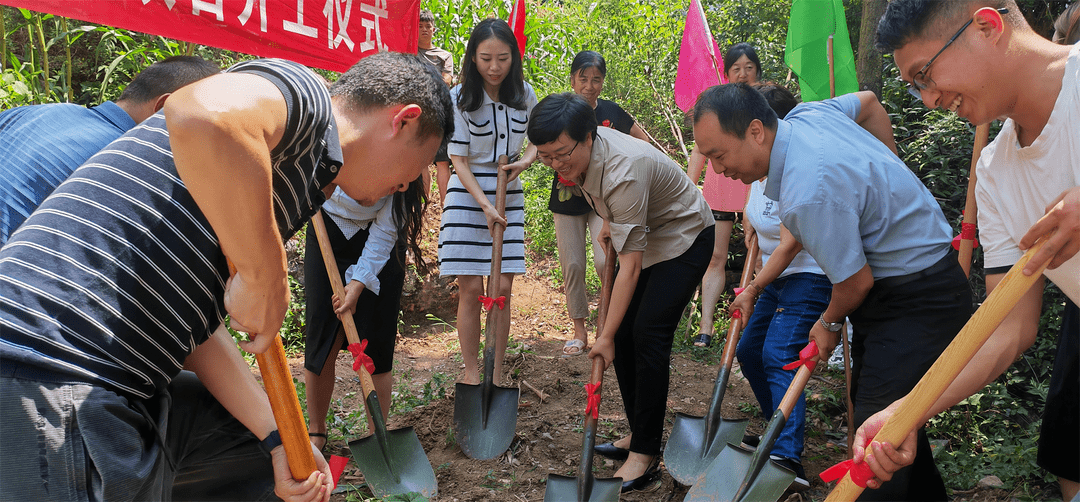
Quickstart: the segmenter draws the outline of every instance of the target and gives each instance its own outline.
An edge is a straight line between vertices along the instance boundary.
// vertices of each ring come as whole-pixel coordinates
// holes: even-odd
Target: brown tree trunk
[[[875,46],[877,25],[887,6],[887,0],[863,0],[859,40],[857,54],[856,69],[860,90],[872,90],[880,100],[882,92],[882,56]]]

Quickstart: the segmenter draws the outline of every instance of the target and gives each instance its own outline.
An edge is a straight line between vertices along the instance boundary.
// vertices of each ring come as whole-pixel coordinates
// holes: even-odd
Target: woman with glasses
[[[519,174],[535,160],[536,148],[531,145],[521,154],[531,110],[536,103],[536,96],[531,86],[523,80],[521,56],[515,37],[505,21],[489,18],[479,23],[472,32],[463,62],[461,83],[450,91],[456,105],[455,130],[447,148],[455,169],[449,181],[444,204],[439,245],[439,266],[441,276],[457,276],[458,288],[457,325],[465,368],[461,382],[473,385],[480,383],[478,354],[479,350],[481,303],[479,297],[485,294],[483,276],[490,274],[493,230],[496,224],[505,225],[499,295],[505,297],[505,304],[496,313],[501,316],[498,326],[495,360],[496,384],[502,377],[502,362],[509,334],[511,293],[514,275],[525,273],[524,242],[524,198]],[[508,180],[505,218],[499,214],[494,204],[497,185],[498,157],[506,155],[512,162],[501,168],[508,171]]]
[[[669,383],[670,352],[677,324],[707,266],[713,248],[714,222],[708,205],[678,164],[650,145],[612,129],[598,126],[592,107],[583,97],[570,93],[550,95],[536,106],[527,132],[542,161],[564,178],[580,187],[586,200],[604,220],[599,242],[610,240],[619,257],[619,270],[615,279],[604,329],[597,338],[588,356],[602,358],[608,365],[613,361],[631,434],[615,442],[597,446],[596,451],[608,457],[627,460],[614,475],[623,479],[623,492],[648,487],[659,477],[659,461]]]
[[[706,160],[695,147],[691,154],[687,171],[688,175],[695,185],[705,170],[703,193],[716,222],[716,233],[714,249],[709,266],[702,281],[702,313],[699,326],[699,333],[693,340],[694,345],[700,347],[710,347],[714,331],[714,315],[718,301],[725,287],[725,267],[727,259],[729,241],[738,213],[742,211],[747,199],[748,187],[740,181],[726,178],[710,169],[704,169]],[[754,48],[749,43],[739,43],[729,48],[723,59],[727,82],[757,83],[762,75],[761,64]]]
[[[562,351],[564,357],[581,355],[588,345],[588,334],[585,327],[585,319],[588,315],[585,280],[586,252],[586,228],[591,235],[593,244],[594,262],[598,276],[604,267],[605,257],[597,240],[603,221],[582,196],[580,189],[574,183],[555,175],[552,181],[549,209],[553,212],[559,257],[567,301],[568,312],[573,322],[574,336],[564,344]],[[613,102],[599,98],[606,75],[606,62],[599,53],[592,51],[581,51],[575,57],[571,66],[570,79],[573,92],[584,98],[594,110],[598,125],[611,128],[647,142],[648,136],[621,107]]]

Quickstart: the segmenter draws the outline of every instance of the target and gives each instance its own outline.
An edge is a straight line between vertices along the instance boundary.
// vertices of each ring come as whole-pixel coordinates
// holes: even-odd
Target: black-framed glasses
[[[551,157],[548,157],[540,153],[538,156],[541,162],[546,165],[550,166],[553,162],[558,161],[562,163],[569,161],[573,153],[576,148],[580,143],[580,141],[576,141],[574,147],[570,151],[565,154],[556,155]]]
[[[908,92],[918,99],[921,99],[921,91],[926,90],[933,80],[926,77],[925,73],[931,65],[966,29],[974,20],[974,16],[961,27],[933,57],[923,66],[921,70],[912,76],[912,82],[906,84]],[[998,13],[1004,15],[1010,11],[1006,8],[996,9]]]

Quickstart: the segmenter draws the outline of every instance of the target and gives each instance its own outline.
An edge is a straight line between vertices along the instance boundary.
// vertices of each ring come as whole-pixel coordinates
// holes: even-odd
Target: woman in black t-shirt
[[[593,241],[594,262],[598,275],[603,268],[605,257],[596,239],[603,222],[582,196],[579,188],[555,174],[553,178],[549,207],[554,214],[558,250],[567,299],[567,308],[574,325],[574,335],[563,347],[563,356],[575,356],[583,353],[589,341],[584,322],[589,313],[585,284],[586,244],[586,227]],[[606,74],[606,62],[599,53],[592,51],[582,51],[575,56],[571,66],[571,84],[573,91],[592,105],[599,125],[611,128],[647,142],[649,138],[628,113],[615,103],[599,98]]]

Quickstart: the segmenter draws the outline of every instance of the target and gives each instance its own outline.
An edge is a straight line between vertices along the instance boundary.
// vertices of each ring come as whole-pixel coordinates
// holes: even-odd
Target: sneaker
[[[809,489],[810,485],[806,478],[805,472],[800,461],[795,459],[770,455],[770,459],[774,462],[794,472],[796,476],[787,490],[793,492],[801,492]]]

